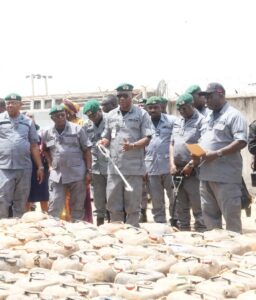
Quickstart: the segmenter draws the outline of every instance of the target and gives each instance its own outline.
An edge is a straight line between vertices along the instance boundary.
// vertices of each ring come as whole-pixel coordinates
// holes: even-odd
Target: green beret
[[[116,89],[119,93],[121,91],[125,92],[132,91],[134,87],[133,86],[133,85],[125,83],[123,83],[119,85]]]
[[[100,108],[100,105],[97,99],[92,99],[90,100],[84,104],[83,109],[83,114],[87,114],[88,116],[92,114],[97,112]]]
[[[184,94],[180,95],[178,99],[176,101],[176,106],[179,107],[182,105],[187,104],[192,104],[193,100],[193,96],[190,94]]]
[[[161,100],[159,96],[152,96],[148,98],[146,104],[147,105],[161,104]]]
[[[146,104],[147,100],[146,98],[142,98],[138,100],[138,103],[142,104]]]
[[[161,104],[167,103],[169,101],[167,99],[161,96],[159,96]]]
[[[57,105],[53,106],[50,110],[49,115],[51,115],[58,112],[65,111],[64,106],[65,105]]]
[[[8,94],[5,98],[5,101],[21,101],[22,99],[23,98],[19,95],[15,93],[10,93],[12,94]]]
[[[192,85],[184,92],[187,94],[191,94],[192,95],[197,92],[200,92],[201,90],[201,88],[197,85]]]

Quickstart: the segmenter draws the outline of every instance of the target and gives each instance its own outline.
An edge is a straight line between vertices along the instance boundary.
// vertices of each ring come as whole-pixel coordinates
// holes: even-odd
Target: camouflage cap
[[[5,101],[21,101],[22,99],[22,97],[18,94],[14,93],[10,93],[12,94],[8,94],[5,98],[4,97]]]
[[[178,108],[182,105],[187,104],[192,104],[193,100],[193,98],[191,94],[184,94],[180,95],[178,99],[176,101],[176,105]]]
[[[191,94],[192,95],[197,92],[201,92],[201,87],[200,89],[199,85],[192,85],[184,92],[187,94]]]
[[[133,86],[133,85],[127,83],[123,83],[121,84],[115,89],[119,92],[127,92],[132,91],[134,87]]]
[[[94,113],[96,113],[99,109],[100,111],[100,105],[98,100],[96,99],[92,99],[90,100],[84,104],[83,109],[83,114],[85,114],[89,116]]]
[[[160,104],[162,103],[160,97],[158,96],[152,96],[148,98],[146,104],[147,105],[151,105]]]
[[[213,82],[215,83],[209,83],[206,89],[206,91],[203,91],[198,94],[201,95],[205,95],[210,94],[215,92],[216,93],[222,94],[225,95],[225,90],[223,86],[221,84],[217,83]]]
[[[65,105],[61,104],[59,105],[54,105],[50,110],[49,115],[52,115],[58,112],[65,111],[64,106]]]

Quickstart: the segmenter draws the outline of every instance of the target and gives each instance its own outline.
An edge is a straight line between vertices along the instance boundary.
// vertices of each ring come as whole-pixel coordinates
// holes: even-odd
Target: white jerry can
[[[136,283],[128,283],[124,285],[121,285],[117,292],[117,296],[119,296],[125,299],[134,300],[148,300],[159,299],[162,297],[166,296],[172,291],[172,287],[167,285],[159,285],[155,282],[149,281],[139,281]]]
[[[169,273],[173,274],[184,275],[193,275],[202,277],[206,279],[208,279],[213,276],[217,275],[220,271],[221,269],[216,259],[206,259],[192,256],[190,257],[184,258],[183,260],[178,262],[170,267]]]
[[[24,268],[24,261],[19,257],[16,258],[14,255],[7,255],[1,254],[0,257],[0,270],[3,271],[7,271],[12,273],[16,273],[20,270],[18,269]]]
[[[24,291],[22,292],[11,294],[5,299],[7,300],[36,300],[41,299],[40,297],[40,293],[38,292]]]
[[[117,273],[107,262],[103,261],[100,262],[96,261],[91,261],[93,262],[89,262],[83,266],[83,271],[88,274],[88,278],[89,282],[108,282],[113,283],[115,279]]]
[[[237,300],[255,300],[256,298],[256,290],[252,290],[248,291],[239,295],[237,298]]]
[[[129,271],[121,272],[116,275],[115,282],[116,283],[120,284],[135,283],[139,281],[156,281],[161,278],[165,277],[166,276],[162,273],[155,271],[148,270],[144,269],[138,269],[135,271]]]
[[[237,298],[241,293],[246,292],[249,288],[247,285],[241,282],[235,281],[228,279],[223,276],[214,276],[216,277],[212,277],[208,280],[204,281],[200,283],[196,286],[196,290],[200,292],[206,292],[218,295],[221,297],[228,298]]]
[[[28,223],[35,223],[35,224],[40,221],[46,219],[50,218],[49,217],[48,215],[40,211],[31,211],[24,213],[22,217],[21,218],[21,222]]]
[[[250,289],[256,289],[256,269],[250,268],[251,269],[241,268],[237,268],[230,270],[223,273],[222,272],[222,276],[229,280],[236,282],[238,282],[242,285],[243,284],[247,286],[249,290]]]
[[[59,284],[63,279],[59,274],[46,269],[40,268],[35,268],[30,270],[29,274],[25,277],[18,280],[16,282],[13,286],[13,287],[17,287],[22,288],[28,291],[35,292],[40,292],[45,288],[48,286],[53,285]]]

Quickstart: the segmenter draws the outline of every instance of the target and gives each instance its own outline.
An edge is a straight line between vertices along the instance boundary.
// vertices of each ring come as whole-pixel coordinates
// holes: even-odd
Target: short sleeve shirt
[[[31,144],[37,144],[39,140],[34,123],[31,119],[20,113],[17,118],[11,118],[7,112],[0,113],[0,169],[23,169],[32,168],[31,157],[31,153],[30,148]]]
[[[67,121],[65,128],[61,134],[53,127],[45,131],[42,136],[42,140],[44,147],[50,151],[52,162],[52,169],[50,173],[50,179],[56,182],[60,182],[60,178],[63,184],[83,180],[85,176],[86,168],[84,160],[84,151],[92,145],[88,138],[87,134],[84,128],[80,126]]]
[[[156,128],[153,123],[151,123],[153,134],[149,144],[146,148],[145,161],[147,173],[150,175],[158,175],[169,174],[169,147],[172,133],[174,124],[177,117],[171,115],[161,114],[161,117]]]
[[[110,142],[110,155],[114,162],[120,170],[124,175],[145,175],[144,149],[135,149],[124,152],[122,152],[122,145],[125,139],[129,141],[127,142],[134,143],[141,139],[152,135],[151,120],[147,112],[139,107],[132,105],[131,109],[123,116],[121,111],[119,107],[109,112],[107,116],[105,128],[104,132],[102,133],[102,137],[107,138]],[[108,163],[108,172],[111,174],[118,174],[114,167],[112,163]]]
[[[247,123],[245,119],[239,111],[226,103],[220,111],[219,113],[211,112],[206,118],[203,123],[201,138],[199,142],[203,149],[210,151],[215,151],[229,145],[230,144],[235,141],[243,141],[247,142]],[[241,183],[242,167],[242,159],[240,151],[235,152],[235,153],[221,157],[209,163],[205,163],[201,166],[199,175],[201,180],[218,182],[229,183]]]
[[[174,162],[176,166],[181,167],[185,166],[191,159],[191,156],[186,146],[186,143],[190,144],[197,143],[201,135],[201,129],[204,116],[199,113],[195,108],[194,112],[190,119],[185,120],[183,117],[178,118],[174,124],[173,132],[171,142],[173,146],[173,150]]]

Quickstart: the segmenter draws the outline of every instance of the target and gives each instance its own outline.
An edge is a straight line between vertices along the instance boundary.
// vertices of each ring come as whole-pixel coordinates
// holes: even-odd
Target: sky
[[[53,77],[48,80],[48,94],[64,94],[102,91],[103,93],[114,90],[121,82],[131,83],[137,88],[143,87],[147,90],[155,89],[160,80],[165,80],[168,85],[168,95],[181,94],[190,84],[199,84],[203,90],[209,82],[221,82],[229,94],[256,93],[256,55],[255,31],[256,27],[255,9],[256,4],[255,0],[0,0],[0,7],[0,98],[13,91],[25,96],[32,95],[31,79],[25,77],[34,73]],[[34,96],[46,94],[43,79],[34,79]]]

